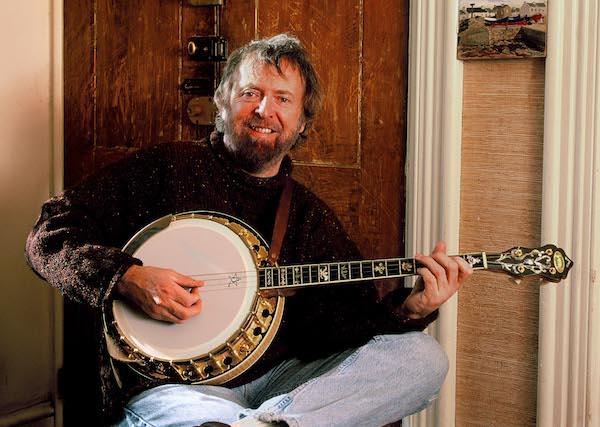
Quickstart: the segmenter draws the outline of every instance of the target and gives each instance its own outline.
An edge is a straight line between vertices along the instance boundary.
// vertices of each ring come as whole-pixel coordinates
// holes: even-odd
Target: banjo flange
[[[105,332],[118,349],[118,354],[114,354],[109,344],[109,351],[113,358],[123,362],[137,373],[149,379],[192,384],[222,384],[235,378],[244,372],[262,356],[275,337],[283,316],[284,296],[262,296],[256,283],[256,293],[252,302],[252,308],[240,326],[224,343],[205,353],[187,359],[173,359],[157,357],[140,350],[122,329],[114,314],[115,302],[104,308]],[[162,218],[150,224],[136,234],[124,248],[125,252],[133,254],[128,248],[138,249],[150,238],[177,221],[184,220],[211,221],[226,227],[238,236],[249,252],[257,269],[265,263],[268,255],[267,244],[250,227],[234,218],[215,213],[198,211],[179,214]]]

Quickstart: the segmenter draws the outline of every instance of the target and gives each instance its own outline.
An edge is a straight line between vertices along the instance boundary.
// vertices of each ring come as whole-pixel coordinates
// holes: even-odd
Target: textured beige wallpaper
[[[537,246],[540,241],[544,82],[544,59],[471,61],[464,64],[464,89],[460,252],[482,250],[492,252],[501,251],[517,245]],[[539,283],[536,279],[527,279],[518,284],[504,274],[481,272],[474,275],[461,291],[459,297],[456,426],[535,426],[536,416],[537,346]]]

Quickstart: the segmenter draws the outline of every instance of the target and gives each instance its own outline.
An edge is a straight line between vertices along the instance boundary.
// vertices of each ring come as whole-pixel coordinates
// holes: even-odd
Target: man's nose
[[[273,115],[274,109],[272,98],[268,96],[263,96],[254,112],[261,117],[269,117]]]

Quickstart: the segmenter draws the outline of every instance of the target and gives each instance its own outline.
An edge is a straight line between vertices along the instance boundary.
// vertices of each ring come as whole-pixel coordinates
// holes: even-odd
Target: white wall
[[[52,413],[55,369],[61,351],[56,345],[56,331],[60,331],[56,324],[56,298],[55,291],[34,276],[25,264],[23,250],[26,237],[39,212],[40,204],[49,197],[60,180],[62,171],[61,160],[53,154],[62,150],[61,132],[62,110],[57,114],[55,101],[61,101],[61,93],[55,93],[55,79],[62,79],[61,67],[56,67],[62,51],[62,1],[32,0],[20,1],[0,0],[0,236],[2,248],[0,290],[0,426],[26,420],[29,412],[36,419]],[[60,51],[53,51],[54,42],[59,42]],[[54,22],[57,9],[60,22]],[[29,406],[29,411],[20,411]]]

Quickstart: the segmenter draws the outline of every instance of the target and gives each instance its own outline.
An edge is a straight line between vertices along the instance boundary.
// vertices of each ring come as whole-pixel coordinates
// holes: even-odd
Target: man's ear
[[[302,120],[302,122],[298,129],[298,134],[302,134],[306,128],[306,122],[303,117]]]

